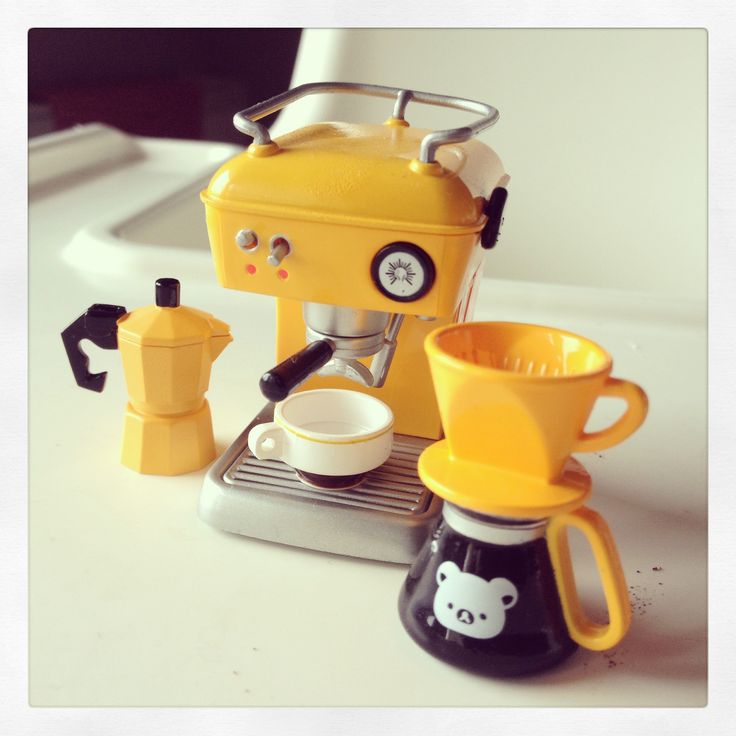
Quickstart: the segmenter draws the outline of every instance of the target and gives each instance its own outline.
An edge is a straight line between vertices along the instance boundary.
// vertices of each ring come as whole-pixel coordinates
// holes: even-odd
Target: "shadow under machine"
[[[470,320],[481,276],[484,248],[493,247],[499,234],[508,178],[496,153],[473,137],[496,121],[499,113],[490,105],[465,99],[367,84],[318,83],[303,85],[236,114],[235,127],[255,139],[248,149],[221,167],[202,194],[217,277],[223,287],[277,297],[276,366],[262,376],[260,389],[270,401],[207,473],[200,497],[199,517],[217,528],[253,537],[352,556],[406,563],[413,561],[441,509],[441,502],[419,480],[416,461],[423,448],[443,435],[423,340],[437,326]],[[246,447],[250,427],[273,419],[273,404],[295,389],[347,388],[375,395],[389,405],[395,416],[393,453],[388,461],[351,490],[333,491],[307,486],[281,461],[256,459]],[[350,93],[393,99],[389,117],[382,124],[321,122],[295,130],[274,140],[257,120],[305,96],[317,93]],[[408,105],[416,103],[452,108],[481,117],[456,129],[433,131],[411,127],[404,116]]]

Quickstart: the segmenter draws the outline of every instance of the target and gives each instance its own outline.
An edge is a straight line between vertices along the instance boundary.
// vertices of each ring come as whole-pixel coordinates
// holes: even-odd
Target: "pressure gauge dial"
[[[394,242],[382,248],[375,256],[371,265],[371,276],[379,291],[392,300],[403,302],[415,301],[425,295],[432,287],[435,277],[435,267],[429,255],[415,244],[404,242]]]

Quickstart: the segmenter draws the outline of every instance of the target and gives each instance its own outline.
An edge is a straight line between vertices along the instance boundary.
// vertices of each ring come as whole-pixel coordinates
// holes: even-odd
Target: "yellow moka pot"
[[[176,279],[163,278],[156,281],[156,304],[128,312],[121,306],[94,304],[61,334],[78,386],[100,392],[104,388],[106,373],[93,374],[88,371],[88,358],[78,345],[82,339],[88,339],[103,349],[120,349],[129,397],[126,407],[121,459],[123,464],[140,473],[162,475],[178,475],[202,468],[216,457],[209,404],[205,398],[212,364],[232,339],[228,325],[205,312],[179,305],[180,285]]]

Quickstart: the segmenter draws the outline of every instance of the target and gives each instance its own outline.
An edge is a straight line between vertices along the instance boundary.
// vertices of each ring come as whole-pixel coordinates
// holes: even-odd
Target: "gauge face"
[[[384,295],[395,301],[414,301],[425,295],[431,289],[435,276],[435,268],[431,259],[419,246],[406,242],[396,242],[383,247],[372,260],[371,273],[374,283]]]

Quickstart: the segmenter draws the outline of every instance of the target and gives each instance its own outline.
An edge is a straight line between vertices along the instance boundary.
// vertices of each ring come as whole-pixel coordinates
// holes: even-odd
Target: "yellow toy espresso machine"
[[[255,459],[246,447],[250,427],[272,419],[273,403],[267,405],[207,474],[200,499],[199,516],[217,528],[254,537],[347,555],[400,562],[412,562],[442,506],[417,477],[417,457],[427,445],[441,436],[441,422],[422,341],[435,327],[470,319],[482,269],[484,248],[492,248],[498,238],[508,178],[496,153],[472,137],[497,121],[498,111],[488,104],[435,94],[365,84],[317,83],[300,86],[234,115],[234,126],[254,139],[248,149],[218,169],[202,196],[217,277],[223,287],[275,296],[277,310],[276,367],[264,373],[260,389],[271,402],[283,399],[293,389],[344,388],[371,393],[392,407],[395,437],[392,457],[354,489],[336,492],[308,487],[281,461]],[[256,121],[305,96],[317,93],[351,93],[393,99],[393,112],[383,124],[316,123],[271,140],[267,129]],[[411,127],[403,115],[411,102],[452,108],[482,116],[464,127],[434,132]]]

